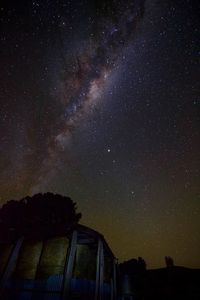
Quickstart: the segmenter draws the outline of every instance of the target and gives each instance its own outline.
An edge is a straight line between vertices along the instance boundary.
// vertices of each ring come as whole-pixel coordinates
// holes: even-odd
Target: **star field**
[[[199,86],[200,66],[200,46],[199,5],[198,1],[166,1],[162,3],[148,0],[126,1],[81,1],[47,0],[45,1],[21,1],[17,3],[10,1],[1,4],[0,49],[0,76],[1,80],[0,101],[0,198],[1,204],[10,199],[18,199],[35,193],[48,191],[69,196],[77,202],[79,210],[83,213],[83,223],[101,232],[105,237],[117,257],[121,260],[141,256],[146,260],[148,267],[158,267],[164,265],[164,255],[173,256],[175,264],[193,267],[200,267],[199,251],[200,247],[200,154],[200,90]]]

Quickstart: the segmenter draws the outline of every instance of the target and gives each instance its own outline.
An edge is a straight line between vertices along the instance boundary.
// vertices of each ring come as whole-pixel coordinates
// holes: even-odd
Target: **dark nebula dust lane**
[[[157,267],[164,264],[163,256],[172,256],[176,264],[200,268],[199,252],[200,246],[199,232],[200,224],[200,210],[199,206],[200,194],[200,125],[199,121],[200,109],[200,91],[199,86],[200,66],[199,61],[200,53],[199,40],[200,30],[199,1],[175,1],[127,0],[91,1],[87,0],[67,1],[63,0],[27,1],[18,2],[6,1],[0,5],[0,84],[0,200],[2,204],[11,199],[17,199],[39,192],[53,192],[69,196],[78,203],[78,208],[83,214],[83,222],[104,234],[114,252],[119,259],[125,259],[141,256],[145,258],[148,266]]]

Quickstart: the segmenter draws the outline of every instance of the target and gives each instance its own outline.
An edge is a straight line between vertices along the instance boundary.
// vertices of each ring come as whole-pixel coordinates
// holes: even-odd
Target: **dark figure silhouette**
[[[142,257],[138,257],[138,269],[142,272],[146,271],[146,263],[144,259]]]
[[[170,268],[174,266],[174,262],[172,257],[168,256],[165,256],[165,261],[167,269],[168,268]]]

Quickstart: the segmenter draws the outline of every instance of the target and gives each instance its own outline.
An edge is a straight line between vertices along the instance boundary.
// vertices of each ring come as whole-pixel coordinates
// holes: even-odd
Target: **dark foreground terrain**
[[[169,268],[164,268],[152,270],[147,270],[140,274],[135,274],[132,282],[135,282],[134,287],[135,295],[135,299],[152,300],[175,300],[179,299],[186,300],[200,300],[200,269],[192,269],[181,267],[177,267],[176,266]]]
[[[145,284],[144,299],[177,299],[200,300],[200,269],[190,269],[182,267],[173,267],[171,268],[166,268],[154,270],[148,270],[146,276]]]

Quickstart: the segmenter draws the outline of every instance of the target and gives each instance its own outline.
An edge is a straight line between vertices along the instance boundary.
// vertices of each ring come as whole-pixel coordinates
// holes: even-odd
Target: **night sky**
[[[48,191],[69,196],[78,203],[78,210],[83,213],[82,223],[92,227],[103,234],[117,257],[122,260],[140,256],[144,257],[149,268],[164,266],[164,255],[173,256],[175,264],[191,267],[200,267],[200,67],[200,1],[112,0],[93,1],[85,0],[36,0],[8,1],[0,5],[0,83],[0,200],[2,204],[11,199],[19,199],[27,195]]]

